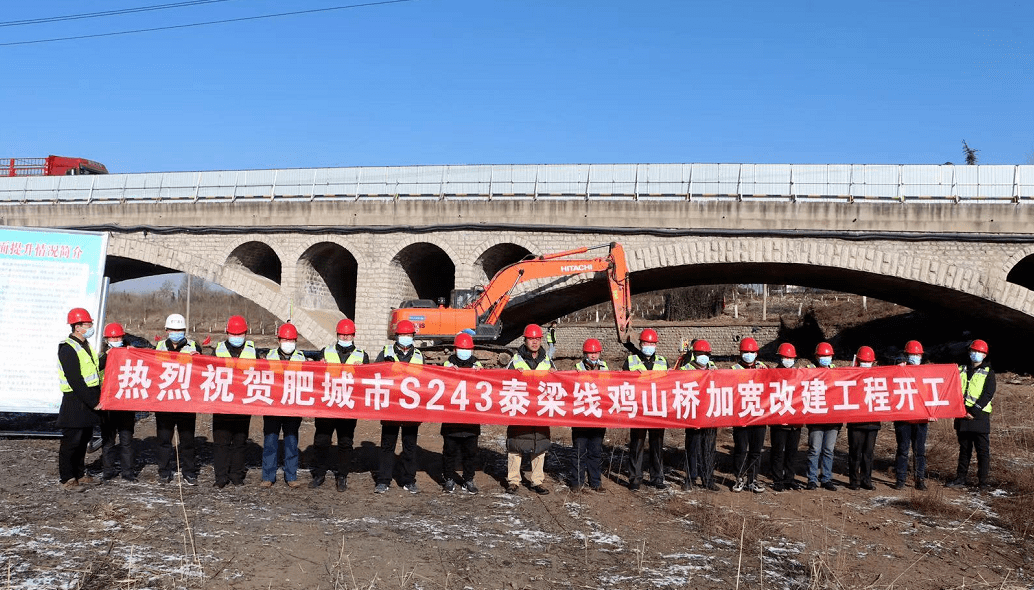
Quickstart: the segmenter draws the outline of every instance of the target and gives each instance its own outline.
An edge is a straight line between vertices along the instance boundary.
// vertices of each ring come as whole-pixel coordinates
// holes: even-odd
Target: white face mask
[[[984,353],[976,351],[970,351],[969,356],[971,362],[975,364],[982,363],[986,356]]]
[[[872,362],[859,362],[859,366],[865,368],[870,368],[874,365],[873,364]]]
[[[120,339],[121,340],[113,340],[107,341],[108,346],[112,348],[117,348],[122,346],[124,342]]]
[[[706,366],[709,361],[709,356],[706,354],[697,354],[695,358],[695,362],[700,366]]]
[[[296,343],[289,341],[281,342],[280,347],[283,352],[290,354],[294,352],[296,348]]]
[[[793,367],[794,364],[796,359],[790,358],[782,358],[781,363],[784,368],[789,368]]]
[[[826,356],[822,356],[817,359],[820,366],[825,367],[829,367],[832,362],[832,357]]]
[[[400,346],[407,348],[412,346],[414,340],[412,335],[399,335],[397,341]]]
[[[752,352],[744,352],[741,357],[745,364],[751,364],[755,362],[758,353]]]
[[[641,349],[644,355],[648,357],[654,355],[656,349],[655,345],[649,344],[651,345],[642,345]]]
[[[470,359],[472,355],[472,350],[468,349],[457,349],[456,354],[458,359],[465,361]]]
[[[92,337],[95,333],[95,329],[92,325],[91,327],[87,329],[84,335],[86,339],[92,338]]]
[[[922,355],[913,354],[915,355],[908,355],[907,361],[909,365],[919,365],[922,360]]]
[[[352,346],[353,342],[351,339],[346,340],[344,339],[340,339],[339,338],[338,343],[342,348],[348,348]]]

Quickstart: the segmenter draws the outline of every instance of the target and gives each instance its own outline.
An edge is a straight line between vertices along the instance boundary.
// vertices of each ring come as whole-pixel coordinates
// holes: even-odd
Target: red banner
[[[109,351],[101,397],[103,409],[355,418],[371,420],[570,426],[670,428],[887,421],[916,421],[965,415],[958,370],[954,365],[897,366],[873,368],[728,370],[648,372],[520,372],[512,370],[476,370],[396,363],[359,365],[231,359],[129,348]]]

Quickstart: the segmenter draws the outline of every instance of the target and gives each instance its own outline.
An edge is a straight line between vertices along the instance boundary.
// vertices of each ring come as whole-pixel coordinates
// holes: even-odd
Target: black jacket
[[[982,392],[973,406],[966,406],[966,412],[974,419],[956,418],[954,422],[955,429],[959,432],[990,433],[990,413],[982,410],[991,402],[996,390],[996,382],[994,370],[984,362],[980,367],[986,367],[988,371]],[[969,364],[966,369],[967,380],[971,380],[976,368]]]
[[[100,386],[87,386],[83,378],[79,364],[78,354],[67,342],[60,342],[58,349],[58,359],[63,371],[72,391],[63,395],[58,417],[57,426],[63,428],[85,428],[99,425],[101,421],[100,413],[94,409],[100,402]],[[88,342],[84,341],[80,343],[88,352],[91,348]]]

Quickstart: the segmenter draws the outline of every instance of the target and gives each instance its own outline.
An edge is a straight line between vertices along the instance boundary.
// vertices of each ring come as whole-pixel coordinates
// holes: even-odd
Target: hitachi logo
[[[575,265],[569,265],[560,267],[561,272],[578,272],[592,270],[592,264],[577,264]]]

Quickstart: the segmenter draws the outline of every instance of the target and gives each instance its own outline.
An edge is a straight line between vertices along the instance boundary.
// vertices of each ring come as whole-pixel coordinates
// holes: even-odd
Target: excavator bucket
[[[611,263],[608,273],[609,288],[614,311],[614,316],[619,342],[623,343],[628,340],[631,329],[632,312],[629,274],[624,249],[620,243],[611,243],[609,256]]]

